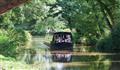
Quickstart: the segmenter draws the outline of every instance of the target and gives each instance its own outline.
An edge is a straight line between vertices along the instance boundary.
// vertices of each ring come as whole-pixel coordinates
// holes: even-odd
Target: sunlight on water
[[[63,70],[64,66],[64,64],[62,63],[57,63],[56,65],[56,69],[54,70]]]

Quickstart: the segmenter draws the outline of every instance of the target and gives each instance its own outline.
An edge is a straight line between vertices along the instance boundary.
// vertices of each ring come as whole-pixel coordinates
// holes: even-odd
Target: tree
[[[92,36],[97,38],[98,37],[99,39],[100,32],[99,28],[101,28],[99,27],[103,25],[102,24],[98,25],[98,22],[100,21],[96,20],[96,18],[97,14],[92,10],[93,8],[94,7],[90,4],[86,2],[88,1],[81,0],[83,1],[73,0],[57,0],[57,2],[53,4],[47,4],[51,7],[50,10],[50,15],[53,17],[59,16],[60,18],[60,20],[64,21],[66,23],[67,27],[71,29],[71,30],[74,29],[75,29],[78,34],[76,35],[80,35],[79,36],[78,40],[80,37],[86,37],[88,38]]]
[[[25,4],[19,7],[17,7],[4,14],[0,16],[0,22],[1,20],[0,26],[0,30],[4,30],[5,31],[5,35],[3,31],[2,34],[4,34],[3,37],[0,37],[0,40],[5,40],[3,39],[1,38],[5,38],[6,39],[6,37],[7,34],[7,40],[6,40],[5,41],[4,43],[0,44],[1,51],[0,53],[8,56],[15,56],[17,52],[17,49],[20,48],[25,45],[27,40],[27,36],[25,32],[25,30],[31,30],[35,28],[34,26],[35,26],[37,21],[38,21],[42,22],[41,21],[44,17],[44,16],[48,15],[46,14],[47,12],[45,7],[44,9],[45,5],[42,1],[37,0],[36,2],[36,0],[32,0],[32,2],[31,3]]]

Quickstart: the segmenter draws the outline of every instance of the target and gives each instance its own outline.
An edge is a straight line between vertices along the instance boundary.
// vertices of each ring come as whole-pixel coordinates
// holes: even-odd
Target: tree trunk
[[[98,4],[99,3],[101,10],[101,11],[103,14],[106,20],[107,24],[111,31],[112,31],[114,23],[114,21],[113,16],[111,10],[107,7],[108,6],[104,4],[101,0],[97,0]]]

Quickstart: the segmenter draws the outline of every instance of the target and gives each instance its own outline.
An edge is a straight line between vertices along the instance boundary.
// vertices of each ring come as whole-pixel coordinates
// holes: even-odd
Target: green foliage
[[[9,36],[8,34],[9,40],[9,41],[14,43],[15,41],[15,45],[25,45],[25,43],[23,43],[27,41],[27,40],[25,36],[25,32],[23,30],[17,29],[18,30],[14,29],[8,29],[8,32]]]
[[[3,29],[7,28],[11,28],[22,29],[26,30],[24,29],[31,30],[36,28],[33,26],[38,25],[37,22],[43,22],[41,21],[46,17],[48,13],[47,12],[49,8],[47,7],[46,6],[44,2],[45,1],[35,0],[37,1],[33,0],[32,1],[19,7],[17,7],[13,9],[8,12],[7,12],[3,15],[0,16],[0,22],[1,20],[0,27],[1,28],[5,28]],[[41,24],[42,27],[43,25],[44,24],[39,23],[39,27],[40,25]]]
[[[120,6],[118,6],[120,2],[116,0],[115,1],[109,0],[110,1],[98,0],[32,0],[31,2],[23,5],[19,7],[14,8],[14,9],[0,16],[0,28],[5,29],[0,35],[1,36],[3,35],[5,37],[1,37],[0,41],[1,43],[5,43],[3,42],[7,41],[9,46],[13,46],[15,49],[17,46],[21,46],[25,45],[26,41],[27,41],[24,30],[30,30],[30,32],[34,35],[45,35],[48,29],[51,29],[51,31],[60,31],[66,28],[66,27],[72,30],[74,29],[75,31],[74,36],[75,40],[74,38],[75,43],[82,43],[84,37],[85,39],[86,37],[85,44],[86,45],[90,45],[94,46],[98,41],[98,44],[98,46],[105,47],[102,49],[107,48],[104,46],[108,46],[111,51],[112,39],[115,45],[114,49],[119,49],[119,27],[114,27],[115,24],[117,24],[120,22],[118,18],[120,13],[119,14],[120,9],[118,7]],[[101,39],[100,38],[109,30],[113,28],[113,27],[116,28],[112,31],[112,38],[111,36],[107,37],[104,38],[106,39]],[[105,50],[106,51],[108,49],[105,49]],[[100,40],[99,43],[98,40]],[[8,42],[7,40],[8,38]]]
[[[6,70],[11,70],[14,69],[15,70],[21,69],[22,66],[22,69],[24,69],[24,70],[29,70],[32,69],[32,70],[37,70],[39,68],[35,66],[34,69],[32,65],[28,65],[28,64],[26,64],[25,62],[17,61],[15,58],[11,58],[11,57],[5,57],[6,56],[0,55],[1,68]],[[42,66],[43,68],[44,66]],[[43,70],[45,70],[44,68]],[[43,65],[44,65],[44,64]],[[41,68],[41,67],[40,67]]]
[[[53,31],[60,31],[66,28],[65,22],[59,20],[59,17],[54,17],[56,18],[50,17],[48,19],[47,18],[45,22],[44,22],[47,29],[53,29]]]
[[[111,1],[113,0],[108,1],[100,0],[56,0],[56,2],[54,3],[49,5],[50,7],[50,14],[54,17],[61,15],[60,17],[65,20],[62,21],[65,21],[66,24],[71,30],[74,29],[76,30],[78,36],[76,36],[76,37],[79,41],[80,37],[84,37],[88,38],[88,43],[92,43],[95,44],[94,40],[95,41],[98,40],[100,37],[105,35],[105,33],[109,30],[110,32],[113,27],[113,25],[118,23],[119,21],[118,17],[119,13],[119,11],[118,13],[119,9],[118,6],[120,2],[117,0]]]
[[[90,43],[94,45],[95,45],[95,41],[99,39],[100,33],[99,27],[100,25],[102,29],[104,25],[102,24],[104,23],[100,22],[104,20],[101,20],[101,17],[104,17],[102,16],[100,11],[95,11],[95,9],[100,10],[97,6],[97,9],[96,6],[94,10],[93,7],[93,1],[92,1],[88,3],[88,2],[84,0],[85,1],[81,0],[83,1],[73,0],[57,0],[57,2],[49,6],[52,8],[50,8],[50,12],[53,17],[59,17],[63,19],[59,19],[65,22],[66,26],[72,30],[72,29],[76,30],[76,33],[74,37],[76,38],[75,40],[76,44],[78,40],[79,43],[82,36],[83,37],[87,38],[87,43],[90,44]],[[99,17],[100,15],[100,18],[96,18],[96,16]],[[56,8],[57,10],[59,12],[56,12]],[[98,22],[100,23],[98,26]],[[59,16],[60,15],[62,16]]]
[[[104,52],[114,52],[113,48],[114,48],[113,40],[112,39],[111,35],[110,35],[108,36],[107,36],[99,40],[96,46],[97,47],[97,51]]]
[[[32,30],[31,34],[32,32],[32,35],[45,35],[46,33],[46,29],[44,23],[40,22],[42,23],[38,23],[34,26],[36,27]]]
[[[111,34],[112,34],[112,36],[114,47],[113,46],[114,51],[119,52],[120,50],[120,42],[119,44],[120,40],[120,24],[117,24],[113,30]]]
[[[74,42],[78,44],[78,43],[81,44],[80,35],[79,34],[75,32],[74,34],[73,32],[73,36]]]
[[[18,53],[17,49],[18,49],[22,46],[24,46],[27,42],[25,41],[28,41],[27,36],[24,30],[27,29],[32,30],[30,31],[35,30],[36,30],[36,32],[41,34],[41,32],[46,32],[43,30],[45,30],[44,26],[43,28],[44,24],[40,23],[42,19],[44,19],[44,18],[47,14],[47,10],[49,9],[45,8],[45,4],[44,1],[34,0],[30,1],[32,2],[23,5],[19,7],[17,7],[4,14],[0,16],[0,23],[1,21],[0,26],[1,30],[0,31],[0,53],[5,55],[6,56],[14,56]],[[38,21],[39,23],[37,23]]]
[[[92,36],[91,36],[87,38],[86,42],[88,46],[95,46],[98,40],[96,37]]]
[[[120,24],[117,24],[112,31],[112,33],[108,36],[105,37],[98,42],[97,47],[98,50],[104,52],[119,52],[120,50],[120,46],[119,41],[120,43]]]
[[[6,56],[10,56],[15,57],[17,52],[17,49],[21,46],[25,45],[26,41],[27,41],[27,37],[25,36],[25,32],[21,30],[9,29],[5,32],[7,33],[2,32],[3,34],[4,35],[0,35],[0,53]]]
[[[1,44],[5,43],[8,39],[8,37],[4,36],[0,36],[0,44]]]

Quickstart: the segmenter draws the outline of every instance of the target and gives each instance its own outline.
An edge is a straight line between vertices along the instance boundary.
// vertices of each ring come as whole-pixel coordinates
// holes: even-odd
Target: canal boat
[[[57,32],[53,34],[53,38],[51,42],[50,50],[52,55],[52,60],[56,62],[70,62],[72,59],[73,43],[73,38],[71,33],[69,32]]]

